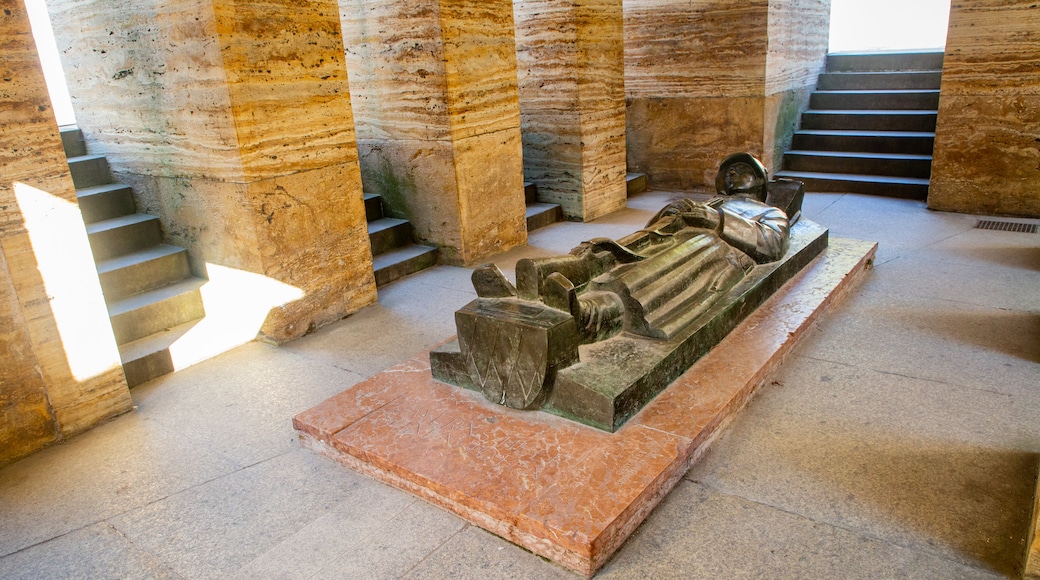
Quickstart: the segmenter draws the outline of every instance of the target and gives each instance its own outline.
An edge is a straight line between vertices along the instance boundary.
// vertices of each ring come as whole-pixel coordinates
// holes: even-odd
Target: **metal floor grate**
[[[980,229],[1024,233],[1038,233],[1038,225],[1027,223],[984,220],[980,220],[975,224],[975,229]]]

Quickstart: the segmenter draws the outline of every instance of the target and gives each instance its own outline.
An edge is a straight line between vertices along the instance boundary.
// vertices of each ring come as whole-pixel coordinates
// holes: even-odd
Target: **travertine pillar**
[[[955,0],[952,5],[943,72],[928,206],[934,209],[973,213],[1018,215],[1040,217],[1040,11],[1035,2],[1004,0]]]
[[[443,262],[467,265],[526,242],[526,229],[516,63],[511,0],[341,0],[340,5],[363,177],[367,191],[381,194],[390,213],[410,220],[420,241],[439,246]]]
[[[817,84],[819,74],[825,71],[829,39],[831,0],[769,0],[768,45],[766,59],[764,130],[761,160],[773,174],[780,170],[784,152],[790,149],[794,132],[799,126],[801,114],[808,106],[810,96]]]
[[[622,0],[514,0],[525,179],[537,183],[540,200],[560,204],[569,219],[588,221],[625,207],[627,192],[626,186],[624,66]]]
[[[739,3],[719,0],[633,0],[625,2],[625,51],[629,170],[647,173],[652,187],[685,187],[712,186],[719,161],[729,153],[745,150],[760,158],[772,172],[778,169],[779,154],[797,126],[798,114],[807,104],[809,91],[826,60],[830,0],[754,0]]]
[[[227,0],[53,0],[49,5],[77,117],[91,151],[107,155],[117,178],[134,186],[142,210],[159,215],[170,243],[188,247],[198,271],[214,266],[257,274],[292,288],[298,297],[272,308],[260,332],[273,341],[290,340],[376,300],[337,4],[332,0],[305,2],[272,0],[244,3]]]
[[[17,458],[59,438],[74,434],[132,407],[86,235],[23,2],[19,0],[3,0],[0,16],[0,159],[0,358],[0,464]]]

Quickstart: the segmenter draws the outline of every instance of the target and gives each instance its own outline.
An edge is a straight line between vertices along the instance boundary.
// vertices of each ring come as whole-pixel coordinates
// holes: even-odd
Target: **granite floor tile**
[[[444,341],[455,334],[454,312],[477,296],[472,290],[466,292],[432,285],[400,283],[387,285],[379,290],[380,301],[347,318],[341,323],[328,326],[280,348],[301,355],[315,363],[334,366],[367,377],[400,363]]]
[[[315,364],[312,360],[288,350],[261,343],[251,343],[219,357],[149,383],[132,391],[140,414],[146,418],[151,428],[150,436],[168,447],[203,450],[226,457],[241,468],[287,452],[297,447],[295,432],[288,418],[349,387],[361,380],[363,376],[329,365]]]
[[[0,559],[0,577],[10,580],[37,580],[50,578],[103,580],[108,579],[165,579],[174,580],[180,578],[154,557],[133,544],[108,524],[100,523],[55,538],[48,541]]]
[[[469,526],[449,540],[408,572],[402,578],[421,580],[437,580],[448,578],[459,580],[509,579],[526,578],[572,580],[581,577],[566,570],[507,541],[474,526]]]
[[[130,413],[62,444],[49,448],[0,470],[0,556],[20,550],[151,503],[199,484],[232,473],[238,466],[227,457],[210,449],[181,444],[167,429],[158,426],[146,414]]]
[[[843,425],[851,425],[899,436],[931,441],[964,442],[984,447],[1003,448],[1027,452],[1040,451],[1040,424],[1030,420],[1040,409],[1040,388],[1009,393],[879,372],[861,367],[794,356],[773,377],[772,386],[762,391],[761,405],[777,403],[776,412],[797,422],[821,417],[839,419]]]
[[[297,450],[190,489],[107,521],[120,533],[135,545],[153,555],[177,574],[189,578],[219,578],[228,577],[352,497],[354,490],[372,484],[371,480],[302,449]]]
[[[799,352],[804,356],[917,378],[943,382],[984,390],[1012,393],[1036,390],[1040,374],[1040,312],[1017,311],[873,290],[876,286],[868,279],[861,288],[836,308],[800,345]]]
[[[1029,292],[1027,288],[1040,286],[1040,271],[1033,271],[992,261],[985,261],[949,252],[932,251],[907,254],[878,265],[870,281],[862,287],[864,291],[926,298],[1000,309],[1030,312],[1040,312],[1040,292]],[[1016,253],[1026,250],[1019,248]]]
[[[416,501],[403,511],[385,522],[381,529],[324,567],[311,578],[315,580],[327,579],[334,580],[345,578],[387,579],[400,577],[419,564],[428,556],[469,525],[464,521],[423,501]]]
[[[841,193],[807,193],[803,201],[802,210],[803,216],[814,221],[820,221],[818,218],[825,210],[842,198],[845,194]]]
[[[438,265],[407,276],[406,281],[396,285],[392,283],[379,289],[380,294],[385,295],[387,291],[398,286],[411,286],[416,285],[447,289],[465,293],[472,293],[473,289],[471,281],[472,268],[443,265]]]
[[[878,242],[879,246],[877,262],[880,264],[911,251],[938,243],[959,233],[969,230],[974,226],[976,218],[968,215],[928,211],[923,202],[854,194],[846,194],[810,219],[830,228],[831,235]]]
[[[778,374],[774,382],[734,422],[731,429],[686,477],[719,491],[903,546],[1005,575],[1015,573],[1025,549],[1040,449],[1040,428],[1026,426],[1028,418],[1040,411],[1036,398],[1015,397],[875,372],[857,367],[797,358]]]
[[[677,486],[597,577],[605,579],[650,578],[675,579],[728,578],[756,578],[789,579],[823,578],[978,579],[1000,577],[981,570],[806,518],[686,481]]]
[[[999,264],[1032,272],[1040,271],[1040,234],[1019,233],[978,229],[973,228],[950,237],[927,248],[928,251],[943,252],[978,261]],[[1040,224],[1040,219],[1032,220],[1013,220]]]
[[[233,577],[241,579],[309,579],[342,556],[384,532],[387,522],[393,521],[415,503],[421,501],[413,496],[370,479],[360,478],[337,498],[338,503],[237,571]]]

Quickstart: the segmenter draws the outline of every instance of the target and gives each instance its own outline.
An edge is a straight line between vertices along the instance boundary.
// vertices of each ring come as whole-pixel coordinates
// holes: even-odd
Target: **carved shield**
[[[573,319],[568,315],[541,305],[514,299],[479,299],[456,313],[456,319],[460,349],[472,381],[488,400],[516,409],[539,408],[548,393],[557,368],[571,364],[577,357],[577,338]]]

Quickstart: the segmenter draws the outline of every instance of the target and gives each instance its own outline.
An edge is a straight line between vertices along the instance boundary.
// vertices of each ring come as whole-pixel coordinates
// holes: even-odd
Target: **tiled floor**
[[[813,332],[710,451],[599,574],[606,578],[975,578],[1014,575],[1023,556],[1040,450],[1040,235],[976,230],[973,216],[930,212],[919,202],[839,194],[810,194],[805,216],[831,228],[831,235],[879,241],[876,270]],[[380,289],[380,304],[281,348],[255,343],[133,390],[137,411],[0,470],[0,577],[5,578],[565,578],[574,576],[441,510],[299,448],[290,417],[364,378],[434,345],[454,333],[453,311],[473,298],[466,269],[438,266]],[[655,191],[632,198],[628,209],[590,224],[558,223],[533,233],[529,246],[495,259],[508,272],[518,257],[561,253],[590,236],[619,237],[642,225],[671,195]]]

